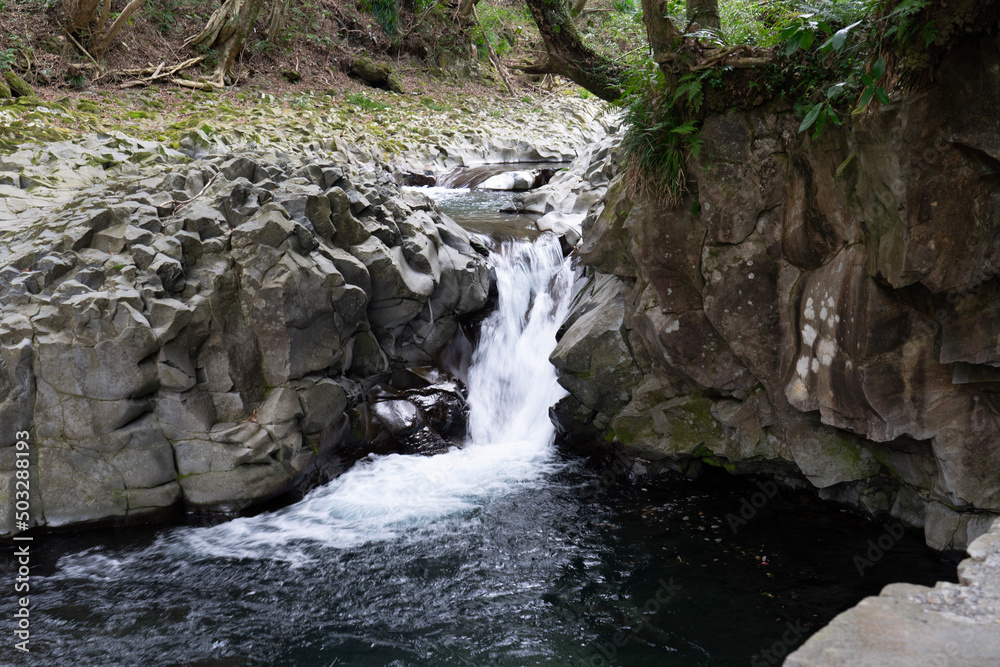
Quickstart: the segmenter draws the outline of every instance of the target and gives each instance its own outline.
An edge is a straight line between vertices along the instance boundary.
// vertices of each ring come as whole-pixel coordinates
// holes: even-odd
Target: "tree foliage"
[[[925,0],[773,0],[769,2],[724,1],[720,11],[718,0],[689,0],[682,16],[672,0],[642,0],[642,12],[648,40],[648,61],[632,69],[617,68],[612,86],[602,80],[601,93],[622,91],[616,102],[626,110],[627,131],[624,142],[627,180],[634,190],[658,197],[668,204],[678,204],[686,188],[684,168],[686,155],[699,150],[698,127],[709,113],[758,105],[776,97],[793,100],[802,119],[800,129],[817,138],[829,127],[893,102],[894,97],[933,81],[936,61],[952,44],[970,31],[994,29],[1000,19],[1000,3],[989,0],[953,0],[947,4]],[[553,13],[533,12],[550,55],[559,51],[565,38]],[[732,40],[721,17],[731,20],[734,15],[759,24],[727,29],[741,36],[742,42]],[[575,66],[565,49],[556,70],[565,74]],[[597,94],[584,77],[569,77]]]

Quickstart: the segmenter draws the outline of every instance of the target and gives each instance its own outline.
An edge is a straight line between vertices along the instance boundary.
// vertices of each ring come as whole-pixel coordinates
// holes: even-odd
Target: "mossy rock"
[[[8,70],[5,74],[6,83],[9,85],[11,93],[17,97],[34,97],[34,92],[30,86],[20,77],[12,71]]]
[[[0,79],[0,99],[6,99],[12,97],[12,92],[10,88],[4,79]]]
[[[351,74],[372,86],[386,89],[399,94],[404,92],[401,81],[391,65],[387,63],[376,63],[366,56],[362,56],[352,63]]]

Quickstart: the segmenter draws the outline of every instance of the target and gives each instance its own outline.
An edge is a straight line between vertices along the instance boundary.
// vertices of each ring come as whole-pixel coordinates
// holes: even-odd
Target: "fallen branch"
[[[747,52],[752,53],[755,51],[743,45],[736,45],[721,49],[706,59],[691,68],[692,71],[702,71],[716,66],[720,63],[730,67],[745,68],[763,66],[768,64],[772,61],[768,58],[757,56],[747,56],[733,57],[742,52]]]
[[[174,200],[168,203],[175,205],[172,213],[176,214],[180,209],[196,200],[203,195],[216,179],[223,173],[220,171],[215,174],[196,195],[187,200],[180,201]]]
[[[78,49],[95,65],[96,65],[99,71],[102,69],[98,62],[94,58],[68,31],[64,31],[67,36]]]
[[[121,70],[108,73],[102,76],[111,74],[138,77],[145,77],[130,80],[118,85],[122,89],[148,85],[161,81],[168,81],[179,85],[209,90],[200,86],[189,86],[190,82],[179,83],[183,79],[172,79],[178,72],[194,65],[203,60],[205,56],[199,56],[184,61],[168,69],[164,69],[165,60],[155,67],[151,64],[144,68]]]
[[[749,68],[765,66],[771,64],[772,60],[767,58],[757,57],[743,57],[729,60],[724,63],[726,67],[743,68]],[[691,68],[692,71],[701,71],[715,66],[715,62],[711,63],[704,63]]]
[[[198,56],[184,61],[167,69],[163,69],[165,62],[161,62],[156,68],[151,64],[144,68],[122,70],[117,73],[133,76],[144,76],[151,80],[166,78],[174,75],[181,70],[186,69],[202,61],[205,56]]]
[[[192,81],[174,78],[176,79],[170,79],[169,82],[175,85],[211,92],[221,89],[225,86],[217,82],[201,80],[197,81]]]

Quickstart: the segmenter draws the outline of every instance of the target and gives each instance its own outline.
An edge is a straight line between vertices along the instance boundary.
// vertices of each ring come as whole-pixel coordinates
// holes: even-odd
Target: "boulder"
[[[13,71],[8,69],[5,73],[6,83],[10,90],[12,97],[34,97],[34,92],[30,86],[19,76]]]
[[[958,565],[959,583],[939,583],[933,588],[905,583],[889,584],[878,595],[866,598],[855,606],[839,615],[828,625],[812,636],[784,662],[789,667],[819,667],[850,664],[862,667],[920,665],[947,667],[972,667],[993,663],[1000,652],[1000,632],[997,628],[996,611],[1000,601],[1000,521],[995,521],[987,532],[969,540],[968,557]]]
[[[523,170],[519,171],[510,171],[495,175],[481,182],[477,187],[481,189],[505,191],[526,191],[533,187],[535,180],[535,175],[530,171]]]
[[[350,73],[371,86],[385,89],[398,94],[404,93],[401,81],[391,65],[387,63],[376,63],[366,56],[361,56],[352,63]]]
[[[624,283],[619,282],[602,294],[600,303],[582,305],[585,312],[572,323],[562,336],[550,356],[550,360],[561,373],[558,381],[584,406],[608,419],[628,403],[631,397],[630,389],[643,377],[636,364],[627,341],[628,334],[625,325]]]

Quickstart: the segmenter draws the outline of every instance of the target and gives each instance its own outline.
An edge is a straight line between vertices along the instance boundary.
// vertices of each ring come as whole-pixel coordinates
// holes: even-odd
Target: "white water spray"
[[[295,562],[308,558],[300,548],[315,543],[344,549],[367,542],[399,537],[432,527],[435,520],[474,508],[486,499],[510,493],[536,482],[554,469],[554,429],[547,410],[565,394],[548,359],[558,328],[566,316],[573,294],[573,273],[554,235],[544,235],[532,244],[524,241],[503,243],[491,257],[498,281],[499,305],[484,323],[469,375],[469,436],[465,445],[435,456],[393,455],[367,458],[329,484],[311,492],[302,502],[275,512],[239,519],[211,528],[181,529],[159,544],[163,547],[217,557],[275,558]]]

